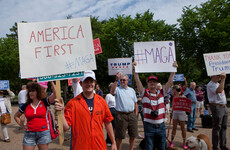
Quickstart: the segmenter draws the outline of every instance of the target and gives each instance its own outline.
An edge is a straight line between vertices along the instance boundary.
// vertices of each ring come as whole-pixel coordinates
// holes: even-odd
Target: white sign
[[[108,59],[108,65],[109,75],[116,75],[117,72],[121,72],[123,74],[132,74],[132,58],[117,58],[113,59]]]
[[[176,61],[175,46],[174,41],[158,41],[154,42],[135,42],[134,45],[134,54],[135,60],[137,64],[135,68],[135,71],[144,73],[147,72],[177,72],[177,69],[174,67],[173,66],[174,61]]]
[[[58,21],[45,22],[33,23],[18,23],[18,32],[19,48],[20,62],[21,78],[37,77],[53,75],[91,70],[96,70],[96,64],[94,50],[91,27],[90,18],[86,17],[87,18],[70,19]]]
[[[222,74],[220,73],[224,72],[227,74],[230,74],[230,51],[226,51],[228,52],[212,53],[203,54],[206,67],[208,77],[209,76]]]

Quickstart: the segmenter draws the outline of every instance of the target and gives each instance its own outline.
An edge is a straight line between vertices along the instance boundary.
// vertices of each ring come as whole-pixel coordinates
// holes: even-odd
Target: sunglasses
[[[127,80],[123,79],[120,79],[121,82],[125,81],[124,82]]]

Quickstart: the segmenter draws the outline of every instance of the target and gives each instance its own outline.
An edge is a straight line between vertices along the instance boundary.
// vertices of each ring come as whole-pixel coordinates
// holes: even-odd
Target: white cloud
[[[116,17],[117,13],[119,15],[123,14],[127,15],[131,15],[133,17],[138,13],[144,13],[147,9],[154,13],[154,19],[158,19],[163,20],[170,24],[174,24],[180,16],[182,12],[182,8],[185,6],[191,5],[193,6],[198,5],[202,2],[206,2],[208,0],[194,0],[190,1],[186,0],[127,0],[76,0],[78,1],[70,0],[0,0],[1,11],[0,18],[1,25],[0,30],[0,37],[5,37],[5,33],[10,33],[9,29],[14,25],[14,22],[26,21],[29,22],[36,22],[56,20],[61,20],[66,19],[67,14],[71,14],[74,18],[81,17],[89,16],[90,15],[95,16],[99,16],[99,19],[108,19],[111,17]]]

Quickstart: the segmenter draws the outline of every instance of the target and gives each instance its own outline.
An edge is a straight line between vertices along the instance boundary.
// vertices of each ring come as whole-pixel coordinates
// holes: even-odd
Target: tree
[[[191,8],[191,6],[183,8],[183,12],[182,17],[178,19],[179,25],[177,32],[177,37],[176,37],[178,53],[180,54],[180,58],[177,59],[182,66],[178,68],[184,73],[186,77],[192,80],[200,82],[206,82],[210,79],[207,76],[203,57],[203,53],[208,53],[226,51],[230,49],[230,14],[229,10],[230,8],[230,4],[228,0],[212,0],[205,3],[201,4],[201,7],[197,7]]]
[[[20,90],[21,82],[21,81],[19,78],[19,60],[18,45],[17,40],[12,38],[0,38],[0,66],[1,70],[0,75],[0,80],[9,80],[10,82],[10,84],[11,90],[15,91]]]
[[[165,22],[161,20],[153,20],[154,14],[148,11],[142,14],[136,14],[135,18],[130,17],[132,16],[119,15],[115,18],[111,18],[107,21],[102,21],[102,31],[98,30],[97,34],[101,41],[103,53],[97,56],[97,69],[96,73],[98,82],[104,86],[101,87],[107,87],[110,81],[114,81],[114,76],[108,76],[108,72],[107,59],[112,58],[133,57],[134,50],[133,46],[134,42],[147,41],[174,40],[173,36],[175,31],[175,25],[171,25],[165,24]],[[167,81],[168,74],[157,74],[162,77],[162,81]],[[140,76],[144,84],[147,74],[145,74]],[[94,33],[94,27],[92,24],[93,31]]]

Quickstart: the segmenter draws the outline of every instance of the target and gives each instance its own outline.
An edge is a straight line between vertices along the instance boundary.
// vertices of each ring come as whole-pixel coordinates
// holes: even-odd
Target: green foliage
[[[183,73],[189,82],[194,81],[200,83],[206,83],[211,79],[206,75],[206,71],[203,57],[203,53],[208,53],[225,51],[229,51],[230,47],[230,5],[229,0],[211,0],[199,6],[191,8],[192,6],[184,7],[182,16],[178,20],[178,25],[168,25],[162,20],[153,20],[154,14],[148,10],[142,14],[137,13],[133,19],[131,16],[119,15],[113,18],[106,20],[99,21],[97,17],[91,16],[91,23],[93,35],[93,38],[100,38],[103,53],[96,56],[97,69],[96,71],[97,80],[103,90],[106,91],[109,83],[114,81],[116,77],[108,75],[108,58],[112,58],[133,57],[133,46],[134,42],[147,41],[158,41],[175,40],[176,48],[177,61],[179,65],[178,72],[176,73]],[[11,88],[15,90],[19,90],[22,82],[18,77],[19,67],[19,58],[17,38],[17,24],[15,23],[11,29],[10,27],[11,34],[7,34],[7,38],[0,38],[0,65],[1,69],[0,78],[2,80],[10,80]],[[168,80],[169,73],[154,73],[158,77],[160,82],[164,84]],[[143,84],[146,86],[146,79],[150,74],[144,73],[146,74],[140,74],[140,78]],[[62,86],[66,92],[67,82],[63,82]],[[66,19],[71,19],[73,15],[68,15]]]
[[[96,23],[98,21],[97,18],[91,19],[93,32],[93,35],[98,35],[94,38],[100,37],[103,53],[96,56],[97,62],[97,69],[96,71],[98,83],[101,84],[101,88],[105,87],[107,88],[109,83],[115,80],[115,76],[108,76],[108,69],[107,58],[120,58],[133,57],[134,49],[133,44],[135,43],[133,42],[146,41],[173,40],[173,36],[175,31],[175,25],[168,25],[163,21],[157,20],[153,20],[154,14],[148,11],[144,12],[146,13],[140,14],[136,14],[135,18],[130,17],[132,16],[119,15],[115,18],[111,18],[107,21],[102,21],[101,26]],[[150,74],[144,74],[141,76],[141,80],[145,81],[146,77]],[[101,30],[95,27],[102,27]],[[159,74],[159,76],[164,76],[164,74]],[[167,77],[168,79],[168,74]]]
[[[1,71],[0,76],[0,80],[9,80],[10,82],[10,86],[11,90],[15,91],[20,89],[20,84],[21,82],[18,76],[19,76],[19,59],[18,44],[16,39],[10,38],[0,38],[0,65]]]
[[[178,33],[176,38],[177,44],[177,59],[179,63],[179,69],[191,82],[191,80],[199,82],[205,82],[209,80],[206,73],[205,65],[203,57],[203,53],[211,53],[216,52],[229,51],[230,47],[230,4],[228,0],[212,0],[202,4],[201,7],[197,7],[191,8],[191,6],[187,7],[184,7],[182,17],[178,20],[179,24],[179,28],[176,33]]]

